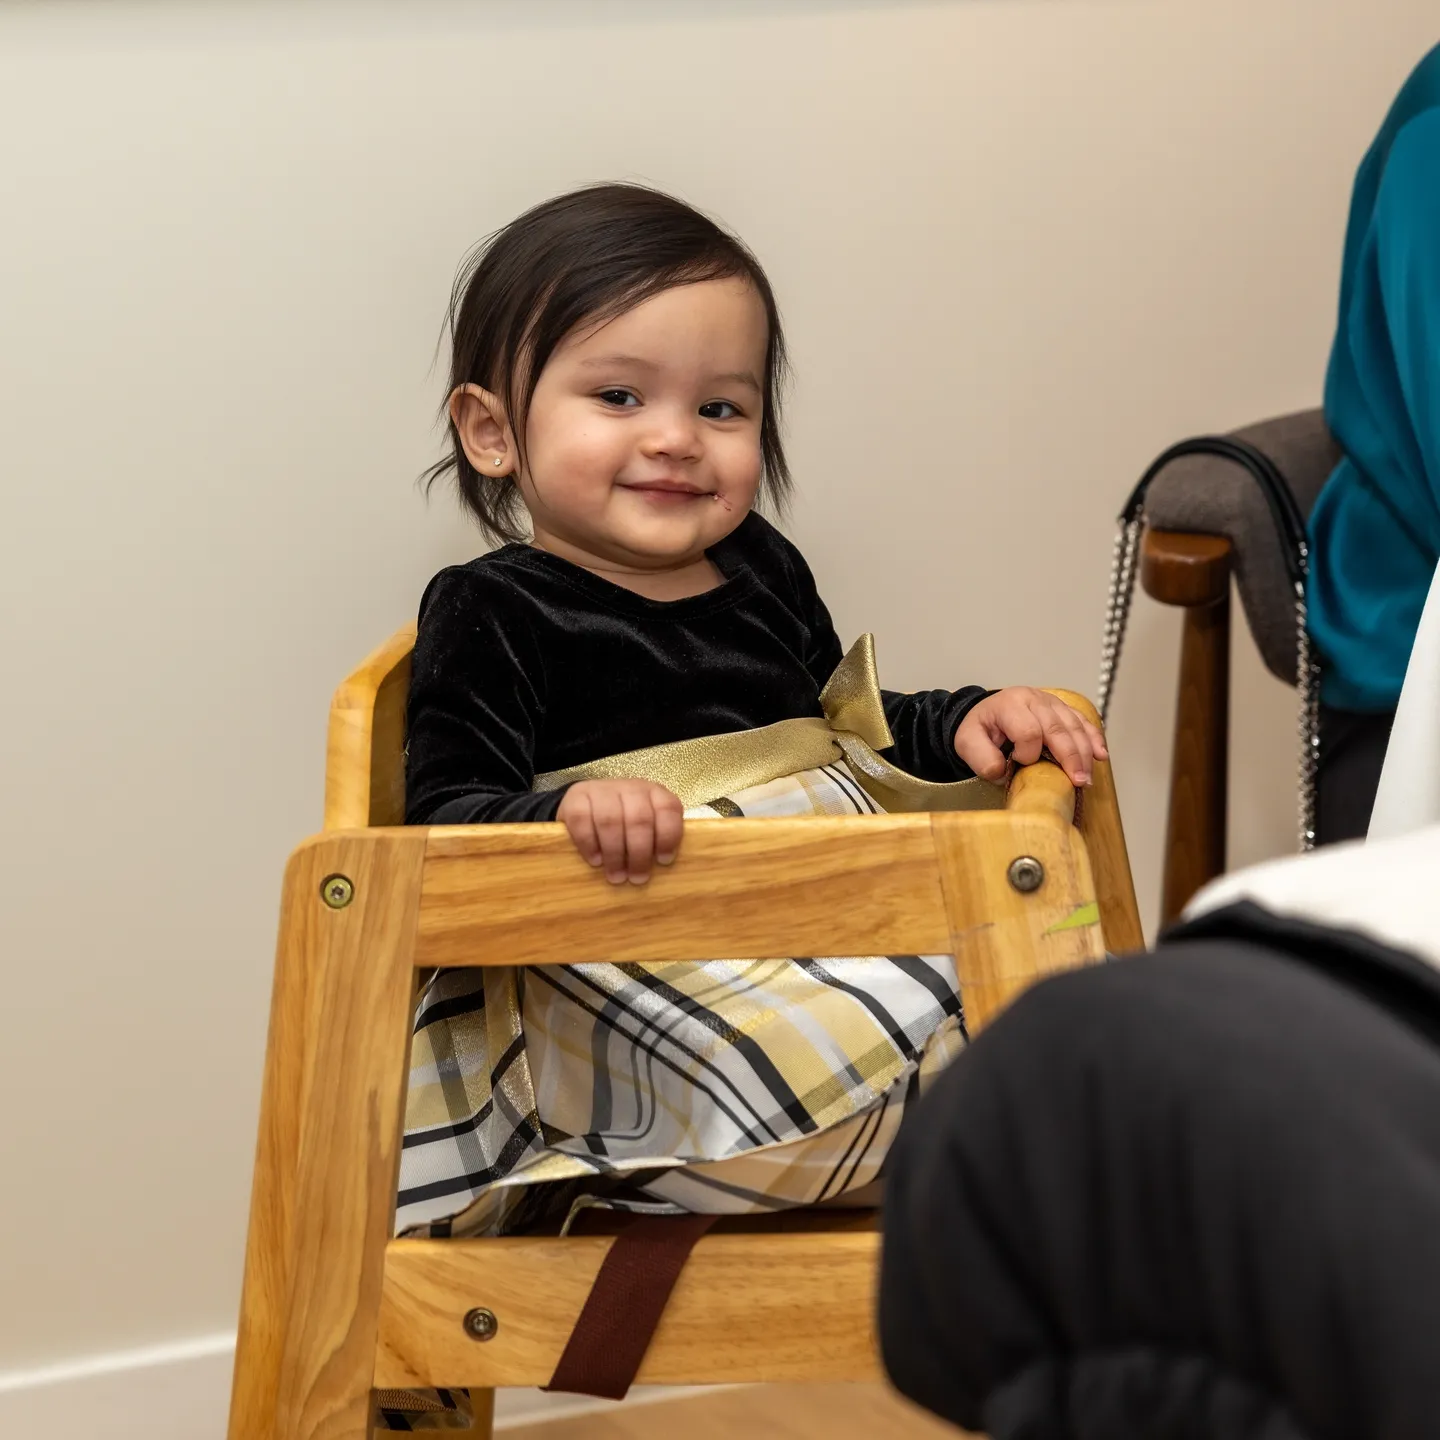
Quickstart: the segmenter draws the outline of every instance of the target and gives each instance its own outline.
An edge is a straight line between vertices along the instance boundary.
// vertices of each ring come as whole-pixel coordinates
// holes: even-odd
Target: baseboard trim
[[[221,1332],[178,1341],[95,1355],[0,1373],[0,1395],[50,1386],[77,1383],[100,1377],[157,1367],[172,1366],[223,1356],[233,1357],[235,1338],[234,1332]]]
[[[224,1440],[235,1341],[233,1332],[207,1335],[0,1372],[0,1435],[45,1435],[51,1440]]]
[[[0,1436],[43,1434],[51,1440],[224,1440],[235,1339],[233,1332],[222,1332],[0,1372]],[[496,1430],[618,1408],[617,1402],[519,1389],[502,1391],[497,1398]],[[644,1405],[700,1392],[692,1388],[642,1387],[620,1405]]]
[[[717,1392],[738,1386],[685,1387],[647,1386],[634,1389],[625,1401],[617,1402],[570,1394],[552,1394],[538,1390],[503,1390],[498,1393],[495,1426],[497,1432],[520,1426],[630,1408]]]

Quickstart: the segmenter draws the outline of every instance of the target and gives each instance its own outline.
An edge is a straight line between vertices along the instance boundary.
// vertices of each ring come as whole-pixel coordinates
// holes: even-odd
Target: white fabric
[[[1183,918],[1187,919],[1248,899],[1276,914],[1360,932],[1375,940],[1409,951],[1440,968],[1440,828],[1440,824],[1381,840],[1355,841],[1260,864],[1219,878],[1202,889],[1186,908]]]
[[[1413,647],[1366,840],[1326,847],[1316,852],[1267,862],[1215,879],[1192,899],[1181,918],[1189,919],[1248,899],[1275,914],[1360,932],[1373,939],[1409,951],[1440,968],[1440,571],[1437,567]]]
[[[1436,572],[1412,649],[1368,833],[1369,840],[1385,839],[1440,822],[1440,568]]]

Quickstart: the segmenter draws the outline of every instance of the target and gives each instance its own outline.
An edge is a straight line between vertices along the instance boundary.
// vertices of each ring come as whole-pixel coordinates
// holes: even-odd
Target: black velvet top
[[[422,598],[409,701],[406,785],[406,822],[428,824],[553,820],[564,792],[530,793],[535,775],[644,747],[763,726],[787,719],[822,715],[818,694],[843,656],[840,642],[802,554],[753,511],[732,535],[708,551],[724,582],[702,595],[665,603],[639,596],[547,552],[516,543],[436,575]],[[920,778],[943,781],[970,777],[952,746],[961,718],[987,691],[973,687],[954,692],[884,693],[884,708],[897,744],[885,757]]]

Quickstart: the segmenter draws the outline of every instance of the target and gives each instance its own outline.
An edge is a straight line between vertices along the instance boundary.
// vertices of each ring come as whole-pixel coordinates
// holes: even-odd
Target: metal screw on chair
[[[1045,871],[1042,863],[1033,856],[1021,856],[1012,861],[1007,872],[1008,881],[1014,889],[1023,894],[1031,893],[1039,889],[1045,878]]]
[[[323,880],[320,889],[321,897],[326,905],[333,909],[342,909],[349,905],[354,897],[354,884],[348,877],[342,874],[332,874]]]
[[[473,1308],[465,1314],[462,1324],[467,1335],[475,1341],[484,1342],[491,1340],[496,1336],[499,1327],[497,1318],[491,1310],[483,1308]]]

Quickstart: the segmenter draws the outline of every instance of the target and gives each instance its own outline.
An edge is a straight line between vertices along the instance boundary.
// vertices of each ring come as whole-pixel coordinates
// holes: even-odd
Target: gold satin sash
[[[866,634],[856,641],[828,681],[819,699],[826,716],[796,718],[764,727],[643,748],[537,776],[532,789],[541,793],[578,781],[600,779],[644,779],[668,787],[688,809],[790,775],[846,760],[859,785],[887,812],[1003,809],[1006,789],[979,778],[945,783],[924,781],[895,767],[876,753],[893,745],[880,694],[873,636]]]

